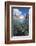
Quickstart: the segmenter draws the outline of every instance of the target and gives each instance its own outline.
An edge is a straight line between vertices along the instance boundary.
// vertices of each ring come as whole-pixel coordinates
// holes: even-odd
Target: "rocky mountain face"
[[[19,15],[13,16],[13,35],[16,36],[23,36],[21,35],[25,36],[29,34],[29,15],[28,14],[25,16],[21,16]]]

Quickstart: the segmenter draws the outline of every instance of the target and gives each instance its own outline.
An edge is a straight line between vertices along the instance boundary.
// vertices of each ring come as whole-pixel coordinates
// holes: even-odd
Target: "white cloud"
[[[29,11],[29,15],[33,14],[32,13],[32,8],[30,8]]]
[[[19,9],[13,9],[13,15],[21,15],[22,13],[23,12],[19,11]]]

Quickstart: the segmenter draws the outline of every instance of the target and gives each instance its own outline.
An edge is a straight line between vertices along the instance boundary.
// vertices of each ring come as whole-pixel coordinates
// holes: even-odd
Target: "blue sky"
[[[22,8],[18,8],[20,12],[21,10],[22,14],[22,15],[29,12],[29,8],[23,7]]]
[[[25,7],[20,7],[22,8],[18,7],[19,8],[15,7],[17,8],[13,8],[13,14],[16,15],[14,14],[24,15],[28,13],[29,13],[29,9],[31,8]]]

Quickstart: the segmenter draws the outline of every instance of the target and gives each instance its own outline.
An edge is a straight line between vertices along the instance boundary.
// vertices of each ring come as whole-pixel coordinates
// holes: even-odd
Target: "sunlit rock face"
[[[25,16],[21,15],[18,15],[14,16],[15,21],[17,19],[21,19],[19,20],[25,19]]]
[[[25,16],[21,15],[18,15],[14,16],[14,22],[16,23],[17,20],[17,24],[18,22],[23,23],[24,19],[25,21]]]

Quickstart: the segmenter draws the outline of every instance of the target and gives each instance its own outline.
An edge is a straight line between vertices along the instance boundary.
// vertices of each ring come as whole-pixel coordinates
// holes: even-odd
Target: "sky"
[[[27,13],[29,13],[29,9],[31,8],[23,7],[19,8],[21,7],[16,8],[18,7],[14,8],[13,9],[13,15],[19,15],[23,16],[21,15],[26,16]]]

